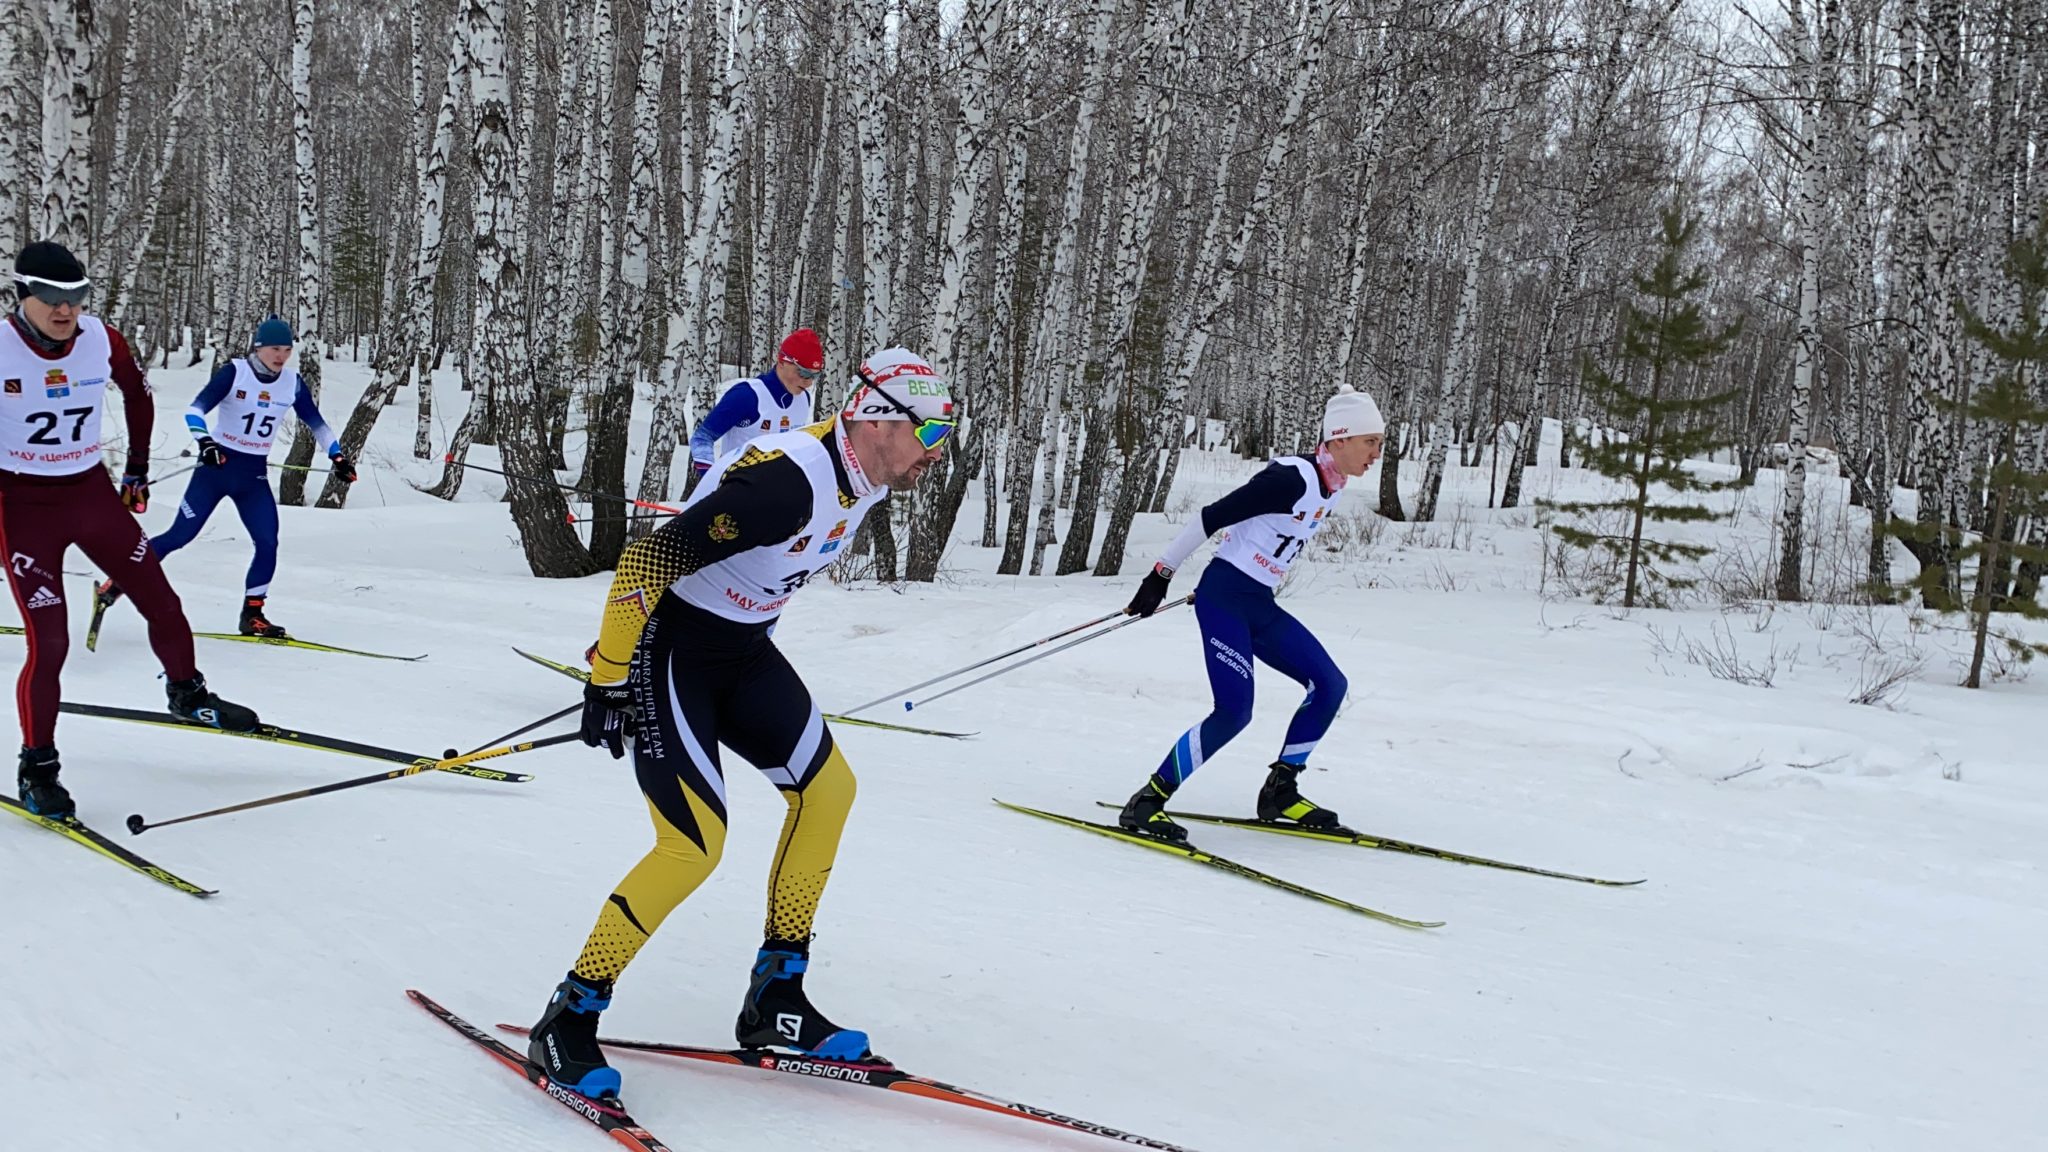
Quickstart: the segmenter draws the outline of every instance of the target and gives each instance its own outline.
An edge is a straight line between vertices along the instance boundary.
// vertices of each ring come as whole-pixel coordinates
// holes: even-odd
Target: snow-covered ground
[[[1311,1149],[2034,1149],[2048,1123],[2040,1082],[2048,1009],[2038,958],[2048,943],[2047,677],[1955,689],[1952,635],[1909,632],[1903,609],[1620,612],[1554,594],[1528,513],[1463,512],[1466,527],[1391,525],[1309,565],[1286,596],[1352,677],[1352,695],[1304,788],[1366,830],[1556,868],[1649,879],[1637,889],[1604,889],[1250,832],[1197,830],[1212,849],[1359,902],[1449,924],[1411,932],[997,808],[993,796],[1094,818],[1093,800],[1124,797],[1208,703],[1191,614],[1174,611],[916,712],[917,720],[981,732],[967,744],[841,728],[863,789],[819,923],[813,995],[907,1068],[1211,1152]],[[519,788],[424,776],[145,834],[134,846],[223,894],[203,903],[156,886],[20,821],[2,821],[0,1148],[30,1150],[598,1149],[604,1142],[404,1000],[416,986],[478,1022],[531,1022],[614,882],[648,847],[645,809],[626,766],[575,745],[519,758],[539,779]],[[575,700],[574,686],[511,655],[512,644],[572,659],[590,639],[605,578],[543,582],[527,576],[494,478],[476,474],[453,506],[411,491],[439,467],[410,459],[411,394],[384,419],[347,512],[287,509],[274,615],[306,637],[431,658],[405,665],[201,640],[201,666],[218,689],[278,723],[424,752],[473,744]],[[941,583],[901,589],[816,583],[798,596],[777,636],[828,709],[859,701],[1116,608],[1135,580],[996,578],[972,494]],[[852,1087],[621,1055],[634,1114],[677,1149],[942,1150],[1107,1147],[1097,1139]],[[732,836],[721,872],[674,915],[623,980],[606,1030],[641,1038],[725,1043],[758,938],[764,875],[783,807],[768,783],[735,765]],[[279,746],[64,718],[59,743],[85,819],[116,834],[129,811],[161,818],[360,773],[363,763]],[[1183,792],[1190,809],[1248,811],[1297,693],[1268,669],[1257,720]],[[168,565],[197,628],[231,628],[248,544],[229,508]],[[137,619],[120,611],[93,655],[74,645],[67,699],[155,707],[162,691]],[[1168,518],[1144,517],[1133,540],[1134,571],[1188,510],[1250,472],[1249,462],[1201,454],[1184,464]],[[1872,668],[1917,646],[1925,665],[1884,708],[1850,703]],[[160,443],[174,455],[198,371],[159,371]],[[338,427],[364,373],[330,364],[328,412]],[[1688,660],[1716,649],[1772,686],[1736,683]],[[1723,533],[1761,549],[1766,532],[1754,513]],[[183,480],[171,480],[145,523],[167,525]],[[85,560],[72,555],[69,599],[86,602]],[[1484,505],[1483,472],[1452,488]],[[452,422],[464,401],[450,384],[438,404]]]

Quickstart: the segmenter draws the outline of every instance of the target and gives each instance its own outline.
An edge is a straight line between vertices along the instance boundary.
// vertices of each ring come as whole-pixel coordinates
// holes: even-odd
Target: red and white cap
[[[824,366],[824,357],[821,339],[815,331],[809,328],[800,328],[789,334],[780,344],[777,355],[778,360],[787,360],[801,368],[820,372]]]
[[[856,387],[842,413],[842,419],[879,421],[908,419],[956,421],[955,402],[948,385],[924,357],[898,346],[874,353],[860,365],[854,383]]]
[[[1369,394],[1357,391],[1345,383],[1326,403],[1322,424],[1322,442],[1364,435],[1385,435],[1385,422],[1376,404]]]

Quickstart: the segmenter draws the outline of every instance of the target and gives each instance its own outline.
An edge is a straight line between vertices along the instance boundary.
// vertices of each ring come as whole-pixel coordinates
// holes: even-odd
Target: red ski
[[[1066,1130],[1099,1136],[1131,1146],[1166,1152],[1190,1152],[1194,1150],[1025,1104],[996,1097],[903,1071],[888,1062],[842,1062],[765,1049],[724,1049],[599,1037],[599,1043],[613,1049],[677,1057],[859,1085],[893,1091],[997,1113],[1021,1117]],[[500,1023],[500,1030],[519,1035],[527,1034],[527,1027]]]
[[[665,1144],[635,1122],[631,1116],[615,1105],[591,1099],[556,1083],[539,1067],[488,1033],[446,1009],[420,991],[407,990],[408,997],[438,1019],[482,1049],[500,1063],[521,1075],[551,1098],[627,1147],[640,1152],[673,1152]]]

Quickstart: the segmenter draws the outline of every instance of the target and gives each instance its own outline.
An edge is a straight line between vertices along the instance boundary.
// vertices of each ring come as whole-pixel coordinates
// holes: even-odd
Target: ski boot
[[[1302,797],[1297,789],[1297,777],[1304,766],[1275,760],[1257,798],[1257,815],[1260,820],[1270,822],[1290,821],[1304,828],[1323,831],[1339,831],[1342,826],[1335,812],[1318,806]]]
[[[262,596],[248,596],[242,606],[239,623],[239,630],[242,635],[267,639],[288,639],[288,633],[284,628],[269,621],[264,614],[266,598]]]
[[[54,746],[35,748],[24,746],[21,750],[17,778],[20,801],[31,813],[51,819],[62,820],[75,818],[75,801],[58,780],[60,765],[57,751]]]
[[[609,1066],[597,1041],[599,1014],[609,1006],[613,981],[586,981],[571,972],[555,990],[542,1017],[530,1032],[528,1058],[545,1071],[553,1081],[590,1099],[617,1101],[621,1082],[620,1074]]]
[[[1130,797],[1118,817],[1118,825],[1127,831],[1176,844],[1184,844],[1187,839],[1187,832],[1163,810],[1170,796],[1158,783],[1156,777],[1148,777],[1146,783]]]
[[[742,1048],[786,1048],[823,1059],[847,1062],[882,1062],[870,1050],[866,1032],[840,1028],[812,1007],[803,989],[803,977],[808,965],[809,943],[767,939],[757,955],[748,992],[735,1027],[736,1039]]]
[[[168,710],[179,717],[228,731],[249,732],[260,727],[260,720],[252,709],[220,698],[208,689],[203,676],[195,674],[190,680],[172,681],[167,684]]]

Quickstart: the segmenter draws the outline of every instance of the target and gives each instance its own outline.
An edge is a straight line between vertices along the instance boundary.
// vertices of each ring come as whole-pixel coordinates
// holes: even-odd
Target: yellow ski
[[[1190,844],[1177,844],[1131,832],[1116,826],[1087,821],[996,799],[996,803],[1008,809],[1180,857],[1398,926],[1419,929],[1443,927],[1444,922],[1415,920],[1398,916],[1344,900],[1215,855]]]

